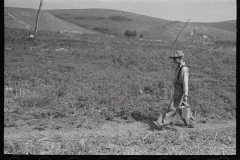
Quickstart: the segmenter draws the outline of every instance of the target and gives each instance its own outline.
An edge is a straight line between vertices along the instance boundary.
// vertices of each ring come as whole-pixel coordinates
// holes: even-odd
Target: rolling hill
[[[167,20],[160,19],[132,13],[128,12],[114,10],[108,9],[72,9],[70,10],[48,10],[48,12],[59,18],[70,22],[76,25],[90,29],[96,30],[106,34],[121,35],[124,31],[129,29],[130,30],[137,29],[142,27],[146,27],[151,25],[162,24],[168,22]]]
[[[34,29],[35,25],[35,21],[37,13],[37,9],[19,8],[5,7],[4,10],[5,20],[4,18],[5,26],[12,28],[16,27],[19,28],[24,28],[24,24]],[[41,30],[60,31],[64,30],[71,31],[78,31],[78,33],[87,34],[99,34],[99,33],[83,28],[68,22],[57,18],[51,14],[45,11],[41,11],[40,13],[38,29]]]
[[[132,31],[136,29],[138,38],[141,33],[143,35],[142,39],[147,39],[167,41],[174,41],[186,22],[175,21],[171,21],[128,12],[109,9],[59,9],[57,10],[43,10],[40,15],[39,22],[39,30],[62,31],[62,30],[75,31],[85,34],[102,34],[118,36],[124,36],[124,32],[128,30]],[[194,28],[195,28],[194,41],[203,42],[213,42],[219,40],[236,41],[236,21],[228,21],[213,23],[199,23],[190,21],[181,33],[177,41],[192,41]],[[34,28],[35,24],[35,18],[38,11],[34,9],[5,7],[4,14],[5,12],[5,26],[9,27]]]
[[[183,26],[185,22],[174,21],[170,21],[158,18],[151,17],[133,13],[115,10],[109,9],[74,9],[68,10],[46,10],[50,13],[59,18],[70,22],[76,25],[89,29],[99,31],[105,34],[109,34],[117,36],[122,36],[125,30],[136,30],[139,36],[141,33],[145,39],[150,39],[170,41],[174,40],[180,31]],[[183,31],[180,36],[178,40],[181,41],[190,41],[192,38],[192,33],[195,27],[196,34],[195,35],[195,40],[200,41],[230,40],[236,41],[236,34],[234,28],[236,29],[236,21],[230,23],[225,22],[213,23],[188,23],[187,27]]]

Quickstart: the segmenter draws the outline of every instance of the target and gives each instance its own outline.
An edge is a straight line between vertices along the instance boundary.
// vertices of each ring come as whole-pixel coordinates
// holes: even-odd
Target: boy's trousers
[[[180,108],[179,109],[180,104],[182,101],[182,96],[177,96],[179,97],[174,97],[169,106],[167,110],[162,114],[161,114],[156,122],[157,122],[159,126],[169,124],[173,119],[176,113],[178,112],[181,118],[185,124],[186,125],[192,128],[194,128],[196,125],[195,118],[193,116],[191,110],[190,113],[190,118],[188,119],[183,118],[182,116],[182,112]]]

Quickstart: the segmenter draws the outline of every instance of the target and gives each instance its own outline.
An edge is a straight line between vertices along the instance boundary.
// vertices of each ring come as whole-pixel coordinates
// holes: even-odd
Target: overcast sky
[[[187,21],[190,17],[191,18],[190,22],[217,22],[229,20],[236,20],[237,9],[235,0],[43,0],[43,4],[42,9],[77,9],[100,8],[112,9],[131,12],[164,19],[169,20]],[[4,0],[4,6],[10,7],[31,8],[38,9],[40,0]]]

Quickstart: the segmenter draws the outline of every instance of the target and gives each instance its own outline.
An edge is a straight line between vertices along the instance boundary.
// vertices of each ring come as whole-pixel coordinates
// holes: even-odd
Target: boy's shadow
[[[154,121],[153,119],[140,114],[140,113],[133,112],[132,114],[131,112],[131,117],[137,121],[141,122],[142,123],[148,124],[149,128],[147,129],[152,131],[155,130],[173,130],[173,128],[168,125],[166,126],[164,126],[160,128],[155,125],[153,121]],[[179,124],[174,124],[177,125],[181,125]]]

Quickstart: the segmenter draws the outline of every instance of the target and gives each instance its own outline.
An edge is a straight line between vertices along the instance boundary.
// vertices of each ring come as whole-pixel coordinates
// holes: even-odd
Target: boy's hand
[[[186,95],[185,97],[184,95],[183,100],[184,101],[186,102],[188,100]]]

